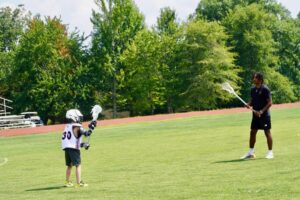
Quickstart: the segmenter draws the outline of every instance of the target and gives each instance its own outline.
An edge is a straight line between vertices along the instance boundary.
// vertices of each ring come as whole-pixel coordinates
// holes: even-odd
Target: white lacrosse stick
[[[99,115],[102,111],[102,107],[100,105],[97,105],[93,106],[93,107],[91,111],[92,117],[93,119],[91,120],[95,121],[97,120]],[[89,148],[90,144],[89,145],[90,137],[89,135],[88,138],[86,145],[85,143],[85,149],[87,150]]]
[[[93,121],[96,121],[98,117],[98,116],[102,111],[102,107],[100,105],[97,105],[93,106],[93,107],[91,111],[92,117],[93,117]]]
[[[232,87],[228,82],[223,82],[225,83],[221,84],[222,89],[230,93],[231,94],[235,95],[244,105],[248,106],[248,105],[242,98],[238,96]],[[251,107],[249,108],[253,111],[254,111]]]

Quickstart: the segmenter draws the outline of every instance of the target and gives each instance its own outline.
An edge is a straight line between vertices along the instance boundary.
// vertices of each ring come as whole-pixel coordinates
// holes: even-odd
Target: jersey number
[[[71,135],[72,136],[70,131],[66,132],[63,132],[62,140],[64,140],[66,137],[69,141],[71,139]]]

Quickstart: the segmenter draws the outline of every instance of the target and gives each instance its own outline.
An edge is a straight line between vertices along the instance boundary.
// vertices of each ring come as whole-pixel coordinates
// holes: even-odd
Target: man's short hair
[[[259,72],[255,72],[253,75],[252,79],[255,78],[259,80],[263,83],[264,82],[263,75],[263,74]]]

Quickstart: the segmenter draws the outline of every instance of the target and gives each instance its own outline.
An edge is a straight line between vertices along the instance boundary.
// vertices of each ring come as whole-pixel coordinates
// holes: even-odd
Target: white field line
[[[8,158],[2,158],[4,159],[0,158],[0,166],[1,166],[5,165],[8,161]]]

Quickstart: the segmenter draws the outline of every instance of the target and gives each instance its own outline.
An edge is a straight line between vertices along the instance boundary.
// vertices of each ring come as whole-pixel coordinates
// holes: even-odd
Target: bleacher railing
[[[12,109],[10,110],[14,109],[6,104],[9,102],[10,103],[14,101],[1,97],[0,96],[0,101],[1,101],[0,105],[1,109],[0,111],[0,115],[2,115],[6,116],[6,115],[11,113],[6,111],[8,110],[6,109]]]

